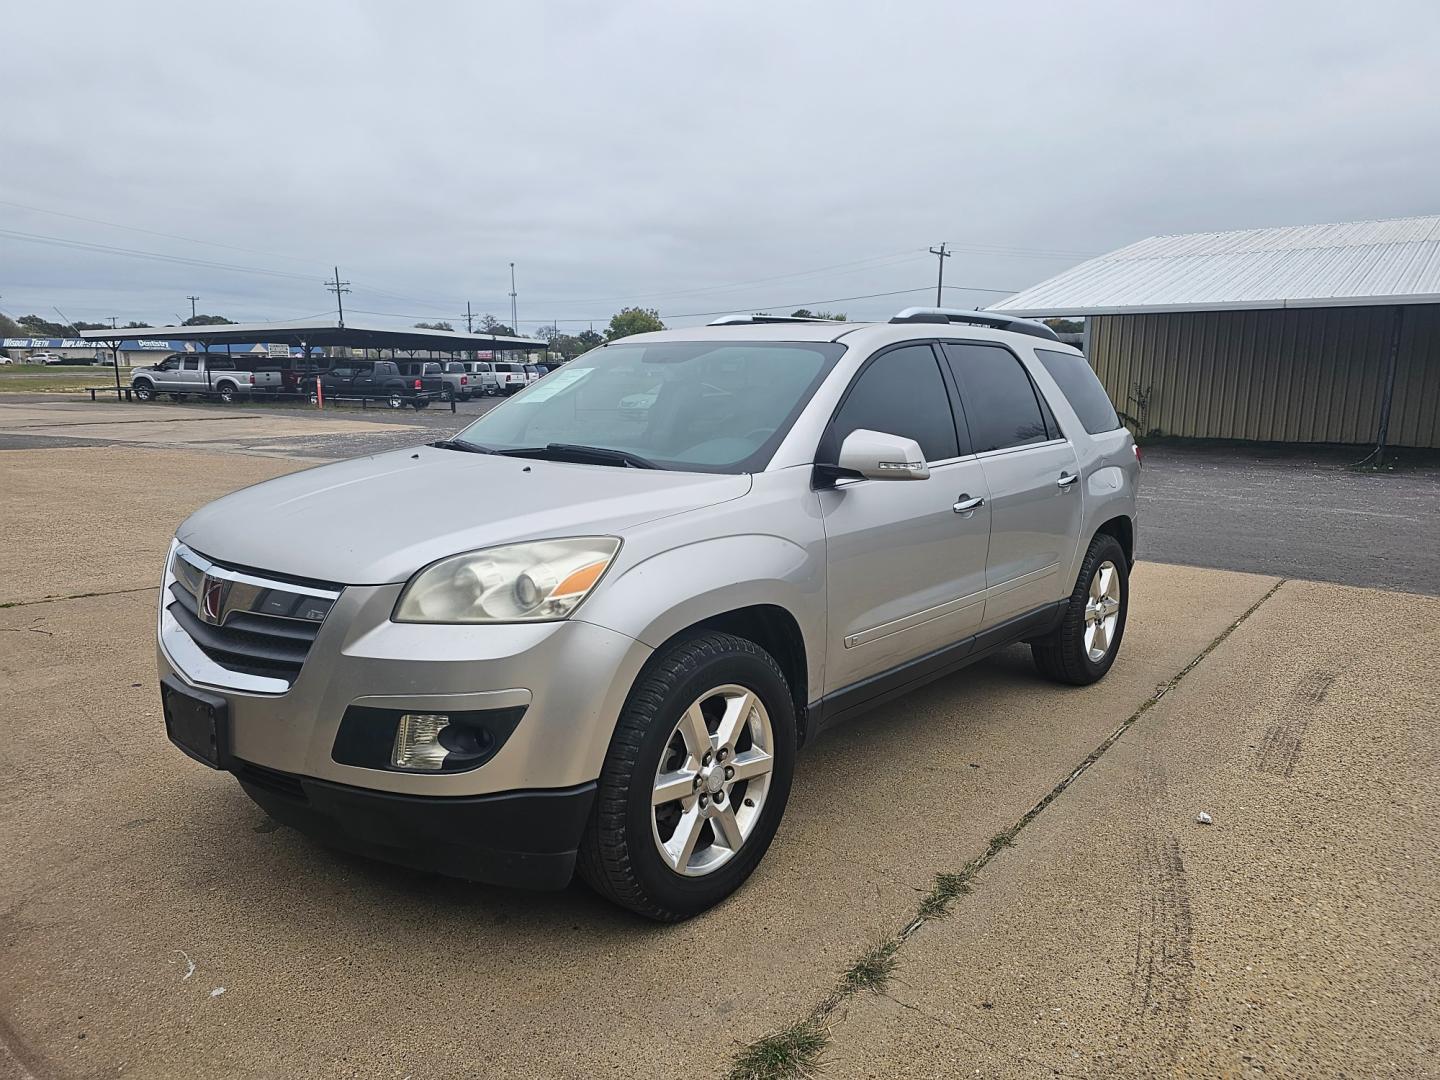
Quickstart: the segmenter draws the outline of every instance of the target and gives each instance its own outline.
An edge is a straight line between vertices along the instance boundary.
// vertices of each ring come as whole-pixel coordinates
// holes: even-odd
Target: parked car
[[[0,365],[8,365],[13,363],[12,358],[6,353],[0,350]]]
[[[453,387],[455,396],[463,401],[470,400],[477,391],[463,362],[451,361],[443,365],[443,377],[449,385]]]
[[[470,376],[474,392],[491,396],[501,394],[501,386],[492,362],[484,361],[462,361],[461,364]]]
[[[525,371],[524,365],[519,363],[505,362],[493,362],[492,366],[497,378],[502,394],[513,394],[525,388],[531,381]]]
[[[28,358],[28,362],[34,364],[57,365],[65,363],[64,357],[52,352],[42,351],[31,353]]]
[[[142,401],[153,401],[160,393],[168,393],[177,401],[191,396],[213,397],[225,403],[260,392],[273,393],[280,389],[281,379],[277,371],[251,371],[238,368],[233,359],[219,356],[173,354],[157,365],[136,369],[131,374],[131,384],[135,397]]]
[[[333,361],[324,355],[313,355],[308,357],[299,356],[283,357],[273,361],[263,362],[258,366],[265,369],[275,369],[281,374],[281,392],[292,394],[307,392],[314,376],[328,369]]]
[[[315,384],[318,379],[327,398],[382,399],[395,410],[409,405],[418,410],[427,408],[432,401],[442,399],[443,385],[438,374],[404,376],[396,362],[377,360],[339,360],[334,366],[311,377],[307,385],[312,401],[316,401]]]
[[[548,369],[542,365],[538,364],[525,364],[523,366],[526,373],[528,382],[533,383],[544,377],[548,373]]]
[[[602,895],[653,920],[679,920],[708,908],[741,886],[766,852],[785,808],[798,750],[830,726],[1016,642],[1029,642],[1039,673],[1064,684],[1093,684],[1111,669],[1124,634],[1135,545],[1138,453],[1084,357],[1041,324],[978,312],[910,308],[883,324],[766,320],[638,335],[595,349],[446,440],[288,475],[229,495],[194,514],[177,529],[163,577],[158,651],[167,734],[189,756],[234,776],[271,817],[344,849],[475,880],[560,888],[576,869]],[[945,801],[953,784],[940,773],[911,778]],[[623,405],[659,385],[646,408]]]
[[[450,363],[431,361],[408,361],[397,364],[402,375],[408,377],[421,376],[427,378],[438,378],[441,383],[441,399],[448,402],[453,399],[468,400],[472,395],[468,374],[458,362]]]

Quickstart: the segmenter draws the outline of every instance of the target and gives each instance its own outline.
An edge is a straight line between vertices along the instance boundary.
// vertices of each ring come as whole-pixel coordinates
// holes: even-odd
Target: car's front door
[[[937,354],[930,343],[900,345],[873,357],[851,385],[828,431],[820,460],[832,459],[845,435],[860,428],[912,438],[919,443],[931,470],[926,480],[843,479],[819,494],[827,551],[827,603],[828,613],[826,693],[842,692],[850,698],[885,691],[883,676],[909,662],[968,639],[981,626],[984,608],[985,568],[990,532],[990,509],[983,471],[958,431]]]
[[[969,432],[990,491],[992,537],[986,571],[987,596],[985,622],[990,627],[1022,616],[1068,595],[1073,584],[1068,578],[1082,519],[1082,495],[1076,454],[1019,358],[1002,344],[981,342],[946,342],[942,348],[955,377]]]

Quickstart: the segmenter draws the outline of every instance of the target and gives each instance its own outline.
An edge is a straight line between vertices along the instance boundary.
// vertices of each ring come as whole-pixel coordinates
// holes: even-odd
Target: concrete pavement
[[[824,1077],[1236,1076],[1440,1076],[1440,803],[1440,699],[1432,664],[1440,645],[1440,599],[1289,581],[984,870],[947,919],[928,924],[908,941],[884,992],[858,995],[833,1026]]]
[[[894,934],[940,873],[961,868],[1265,596],[1277,579],[1142,563],[1134,580],[1134,610],[1120,660],[1104,683],[1077,691],[1039,681],[1022,648],[889,705],[824,739],[803,757],[788,813],[773,849],[745,890],[718,909],[677,928],[640,924],[577,886],[566,893],[524,894],[436,879],[327,851],[274,827],[231,780],[184,758],[164,740],[152,654],[154,580],[169,532],[190,509],[228,488],[302,464],[190,450],[56,449],[0,452],[0,519],[34,541],[25,559],[0,563],[0,1077],[619,1076],[723,1075],[734,1053],[811,1005],[874,942]],[[948,920],[925,927],[901,948],[891,999],[858,995],[834,1018],[824,1075],[968,1075],[978,1068],[1010,1076],[1150,1068],[1210,1073],[1209,1064],[1282,1049],[1261,1060],[1282,1071],[1312,1040],[1343,1068],[1345,1043],[1323,1035],[1337,1007],[1360,1010],[1368,1031],[1394,1033],[1394,1061],[1421,1062],[1413,1035],[1434,1025],[1433,1000],[1415,994],[1435,977],[1434,746],[1417,717],[1434,717],[1436,678],[1421,661],[1434,653],[1435,600],[1288,582],[1002,852]],[[1262,1023],[1225,1032],[1255,987],[1240,974],[1262,956],[1274,978]],[[1388,1034],[1356,1050],[1353,1062],[1371,1065]],[[1218,823],[1197,834],[1193,812],[1208,808]],[[50,475],[45,490],[15,488],[27,475]],[[979,1022],[959,1006],[983,988]],[[1357,626],[1369,645],[1362,661],[1353,646]]]

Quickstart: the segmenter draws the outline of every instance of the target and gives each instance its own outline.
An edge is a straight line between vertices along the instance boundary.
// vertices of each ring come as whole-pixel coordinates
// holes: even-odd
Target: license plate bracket
[[[227,770],[231,767],[228,703],[225,698],[186,686],[172,676],[164,676],[161,681],[162,704],[167,734],[171,742],[190,757],[214,769]]]

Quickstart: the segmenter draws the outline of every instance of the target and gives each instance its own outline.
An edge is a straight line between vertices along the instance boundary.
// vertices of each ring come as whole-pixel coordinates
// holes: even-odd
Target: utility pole
[[[342,294],[350,291],[348,281],[340,281],[338,266],[334,268],[335,279],[326,282],[327,291],[335,293],[337,302],[338,324],[339,328],[344,329],[343,303]]]
[[[196,305],[200,297],[192,295],[187,296],[187,298],[191,303],[192,309],[192,319],[196,318],[197,312]]]
[[[467,333],[473,333],[473,316],[471,308],[471,303],[467,300],[467,312],[466,316],[467,326]]]
[[[950,257],[952,253],[946,250],[947,246],[946,242],[942,242],[939,248],[929,248],[929,252],[937,256],[938,268],[936,302],[936,307],[943,307],[943,277],[944,259]]]
[[[518,320],[516,301],[517,295],[515,288],[515,275],[514,271],[515,265],[513,261],[510,263],[511,289],[510,293],[511,305],[511,326],[512,332],[518,334],[518,327],[516,324]]]
[[[113,316],[109,317],[113,329],[117,329],[117,317],[112,315]]]

